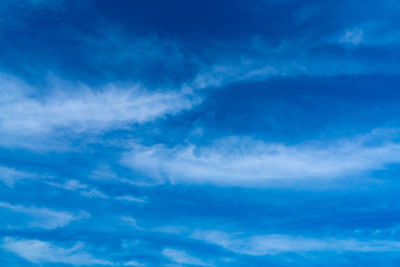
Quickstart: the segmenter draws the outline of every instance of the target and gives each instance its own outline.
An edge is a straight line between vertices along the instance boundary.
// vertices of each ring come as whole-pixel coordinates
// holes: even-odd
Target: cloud
[[[33,97],[38,93],[36,89],[14,77],[2,75],[0,79],[2,85],[0,89],[0,127],[3,137],[2,145],[11,146],[16,143],[9,143],[13,138],[22,142],[24,138],[39,137],[46,137],[57,134],[70,133],[80,134],[90,131],[94,132],[125,128],[134,122],[139,124],[151,121],[169,114],[173,115],[185,109],[191,108],[196,101],[190,96],[180,92],[169,92],[147,91],[138,85],[122,88],[111,84],[97,89],[77,84],[70,84],[57,80],[47,96]]]
[[[334,33],[318,40],[306,38],[297,42],[286,41],[275,47],[257,37],[250,38],[243,41],[249,50],[239,52],[235,51],[225,52],[224,56],[213,55],[217,59],[210,63],[202,63],[192,79],[183,84],[183,87],[194,89],[217,88],[238,82],[255,81],[264,81],[272,78],[299,77],[303,76],[326,77],[345,75],[363,75],[384,73],[391,74],[399,74],[395,64],[383,61],[386,57],[378,58],[371,58],[357,51],[356,47],[366,45],[375,46],[378,52],[386,46],[399,44],[400,34],[397,30],[389,30],[381,26],[360,25],[359,27],[340,30],[340,33]],[[341,45],[352,46],[353,50],[342,50]],[[313,46],[309,47],[309,42],[313,42]],[[327,46],[331,47],[331,51],[327,50]],[[350,52],[353,57],[348,57]],[[228,46],[230,44],[219,44]],[[239,57],[234,53],[239,53]]]
[[[100,191],[96,188],[92,186],[85,184],[84,184],[77,180],[71,179],[69,179],[62,183],[47,182],[47,184],[52,186],[66,190],[78,192],[80,195],[89,198],[93,198],[110,199],[110,197],[110,196]],[[121,196],[111,197],[112,198],[119,201],[124,201],[140,203],[146,203],[147,201],[148,200],[128,195],[125,195]],[[117,179],[116,176],[115,179]]]
[[[141,203],[145,203],[148,202],[144,199],[131,196],[119,196],[121,197],[117,197],[114,199],[119,200],[133,202]]]
[[[204,65],[191,81],[184,83],[183,88],[190,90],[217,88],[240,82],[257,81],[264,81],[273,78],[280,77],[300,77],[305,75],[309,76],[324,77],[355,74],[359,75],[373,73],[379,73],[383,71],[396,74],[397,70],[384,69],[388,67],[380,65],[372,66],[364,64],[361,60],[342,58],[336,55],[332,56],[323,55],[318,59],[313,57],[306,51],[296,51],[296,49],[289,47],[270,48],[264,45],[261,48],[254,48],[256,54],[262,54],[257,57],[244,55],[240,58],[227,58],[210,65]],[[257,49],[269,51],[269,52],[261,52]],[[253,45],[250,43],[245,46]]]
[[[185,264],[203,266],[210,266],[210,264],[205,262],[202,260],[196,257],[189,255],[186,251],[169,248],[165,248],[162,252],[163,255],[172,261],[179,264]]]
[[[59,263],[75,265],[113,265],[113,263],[108,261],[96,258],[86,252],[83,243],[77,243],[73,248],[65,248],[57,246],[51,243],[38,240],[30,240],[16,239],[9,237],[3,238],[2,247],[6,250],[12,252],[28,261],[38,264],[53,263]]]
[[[86,191],[82,191],[79,193],[83,196],[90,198],[97,198],[108,199],[109,197],[109,196],[101,192],[96,189],[93,188]]]
[[[28,225],[31,227],[35,227],[47,229],[53,229],[63,227],[67,225],[73,221],[90,218],[90,215],[86,212],[82,211],[77,214],[72,213],[63,211],[57,211],[45,208],[39,208],[34,206],[26,207],[18,205],[13,205],[8,203],[0,202],[0,208],[5,208],[17,213],[21,213],[29,216],[33,221]]]
[[[120,218],[121,222],[122,222],[127,225],[137,230],[144,230],[143,228],[137,225],[137,223],[136,219],[133,218],[129,216],[121,216]]]
[[[125,266],[145,266],[145,265],[136,261],[130,261],[123,264]]]
[[[0,165],[0,180],[2,180],[6,185],[11,186],[17,181],[23,179],[30,179],[36,177],[36,175],[25,172],[19,171],[11,168],[5,167]]]
[[[347,30],[344,34],[340,39],[340,43],[345,44],[349,44],[356,45],[360,44],[363,40],[363,31],[360,29],[356,29],[352,30]]]
[[[354,28],[346,29],[342,34],[339,39],[339,44],[350,45],[355,47],[356,46],[375,47],[376,49],[384,47],[388,47],[389,48],[398,45],[400,42],[400,32],[397,27],[388,27],[388,22],[377,22],[373,23],[369,22],[358,26]]]
[[[46,183],[52,186],[60,188],[71,191],[76,191],[80,193],[83,196],[90,198],[99,198],[108,199],[109,197],[95,188],[79,182],[78,180],[70,179],[71,180],[67,180],[64,184],[50,182]]]
[[[197,230],[191,236],[192,238],[215,244],[235,253],[244,254],[254,256],[272,255],[282,253],[300,253],[320,251],[355,252],[389,252],[400,251],[400,242],[388,240],[370,240],[362,241],[354,239],[339,239],[331,238],[321,239],[282,235],[261,235],[246,237],[240,234],[233,234],[220,231],[207,231]]]
[[[200,146],[192,144],[169,148],[163,145],[157,145],[148,147],[137,145],[132,151],[125,154],[122,159],[122,163],[149,176],[159,179],[167,178],[174,182],[188,181],[193,182],[211,182],[221,184],[240,185],[257,183],[277,179],[315,178],[319,179],[340,177],[357,174],[365,171],[383,169],[387,164],[399,162],[400,154],[400,143],[386,141],[380,137],[380,133],[375,133],[371,135],[360,136],[352,139],[347,139],[325,142],[312,142],[294,145],[287,145],[279,143],[267,143],[243,137],[232,137],[219,140],[210,145]]]
[[[272,61],[256,60],[253,58],[249,58],[245,60],[235,60],[224,62],[219,62],[214,65],[205,65],[202,70],[199,71],[192,81],[184,84],[183,87],[186,88],[202,89],[212,87],[217,88],[231,83],[245,81],[264,80],[278,75],[279,76],[288,74],[297,75],[305,71],[300,66],[296,66],[296,64],[285,64],[285,70],[281,69],[279,65]]]

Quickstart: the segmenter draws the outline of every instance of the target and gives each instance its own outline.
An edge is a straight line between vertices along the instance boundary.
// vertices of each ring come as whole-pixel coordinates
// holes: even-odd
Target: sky
[[[260,266],[282,267],[287,266],[398,266],[400,261],[400,33],[400,3],[395,0],[255,0],[251,1],[229,0],[114,0],[2,0],[0,7],[0,265],[9,267],[128,266],[170,267],[211,266],[219,267]]]

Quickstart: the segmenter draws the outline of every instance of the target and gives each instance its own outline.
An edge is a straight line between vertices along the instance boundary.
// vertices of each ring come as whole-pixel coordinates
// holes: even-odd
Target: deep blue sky
[[[398,266],[400,259],[400,120],[400,4],[394,0],[339,1],[299,0],[213,0],[129,1],[5,0],[0,3],[0,176],[0,265],[9,267],[128,266],[167,266],[171,267],[208,266]]]

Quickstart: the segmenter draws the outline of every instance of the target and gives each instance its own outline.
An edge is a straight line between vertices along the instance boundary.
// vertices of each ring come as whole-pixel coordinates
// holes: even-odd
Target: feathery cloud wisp
[[[210,264],[196,257],[189,255],[186,251],[169,248],[165,248],[162,252],[163,255],[172,261],[181,264],[185,264],[201,266],[210,266]]]
[[[21,213],[29,216],[31,221],[29,224],[30,227],[35,227],[47,229],[53,229],[66,226],[73,221],[84,219],[86,219],[90,217],[89,213],[82,211],[77,214],[72,213],[64,211],[58,211],[45,208],[39,208],[34,206],[26,207],[18,205],[13,205],[8,203],[0,202],[0,208],[4,208],[12,211],[17,213]]]
[[[319,251],[333,251],[372,252],[387,252],[400,251],[400,242],[389,240],[370,240],[362,241],[354,239],[344,239],[326,238],[328,239],[298,237],[283,235],[260,235],[247,237],[243,237],[238,234],[232,234],[220,231],[203,231],[199,230],[194,232],[191,236],[192,238],[215,244],[235,253],[244,254],[255,256],[270,255],[290,252],[295,253]]]
[[[32,240],[16,239],[9,237],[3,239],[1,247],[29,261],[37,264],[52,263],[60,263],[76,265],[86,265],[84,266],[93,265],[113,265],[113,263],[109,261],[96,258],[85,251],[83,243],[77,243],[73,248],[65,248],[57,246],[51,243],[38,240]]]
[[[169,114],[173,115],[185,109],[192,107],[198,100],[189,95],[179,92],[149,92],[139,86],[124,88],[109,85],[95,90],[84,85],[67,85],[60,82],[64,90],[52,90],[53,93],[44,97],[36,98],[32,96],[37,90],[22,81],[10,76],[0,77],[2,85],[0,89],[0,133],[4,136],[2,145],[10,146],[17,142],[8,142],[14,139],[20,140],[25,137],[46,137],[67,132],[79,134],[89,131],[104,131],[127,127],[134,122],[139,124],[151,121]],[[65,92],[65,87],[71,89],[69,93]]]
[[[23,179],[31,178],[35,177],[35,175],[25,172],[17,170],[3,166],[0,165],[0,180],[2,180],[6,185],[11,186],[17,181]]]
[[[287,145],[276,143],[268,143],[240,137],[222,139],[209,146],[201,146],[191,145],[168,148],[162,145],[157,145],[149,147],[137,146],[130,152],[124,155],[122,162],[133,169],[141,171],[152,177],[159,178],[168,178],[173,181],[211,182],[215,183],[237,185],[246,183],[251,184],[273,179],[320,178],[332,178],[355,174],[365,171],[381,169],[387,164],[399,162],[400,154],[400,144],[393,142],[380,142],[379,136],[372,135],[326,143],[291,145]],[[379,144],[370,145],[371,141]]]

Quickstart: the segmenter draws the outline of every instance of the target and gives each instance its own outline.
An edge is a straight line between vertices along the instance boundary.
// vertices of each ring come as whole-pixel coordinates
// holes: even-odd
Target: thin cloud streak
[[[17,213],[21,213],[30,216],[29,222],[30,220],[29,227],[41,228],[46,229],[54,229],[67,226],[69,224],[74,221],[90,218],[90,214],[86,212],[82,211],[77,213],[72,213],[64,211],[59,211],[53,210],[46,208],[39,208],[34,206],[26,207],[19,205],[13,205],[8,203],[0,202],[0,208],[4,208],[12,211]]]
[[[389,240],[367,240],[363,241],[354,239],[318,238],[309,238],[297,236],[279,235],[261,235],[245,237],[239,234],[234,234],[213,230],[209,231],[197,230],[190,237],[210,243],[215,244],[235,253],[256,256],[271,255],[283,253],[300,253],[322,251],[353,252],[391,252],[400,251],[400,242]]]
[[[183,250],[179,250],[171,248],[165,248],[162,252],[163,255],[172,261],[180,264],[184,264],[202,266],[209,266],[212,264],[207,263],[202,260],[198,258],[188,254],[187,252]]]
[[[96,258],[85,251],[84,244],[82,243],[78,243],[71,248],[66,248],[57,246],[51,243],[38,240],[32,240],[18,239],[7,237],[3,239],[1,247],[21,257],[30,262],[38,264],[53,263],[59,263],[83,266],[94,265],[114,265],[112,262]]]

